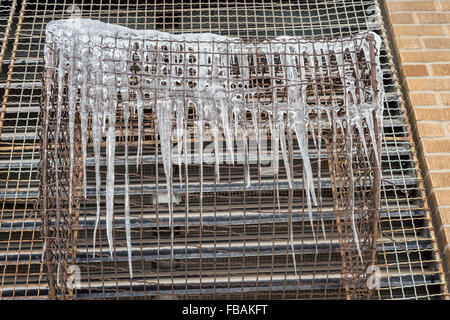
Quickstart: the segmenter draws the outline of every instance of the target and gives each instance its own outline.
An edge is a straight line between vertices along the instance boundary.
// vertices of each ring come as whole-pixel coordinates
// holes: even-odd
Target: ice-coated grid
[[[376,239],[380,184],[379,165],[380,128],[384,97],[379,57],[381,38],[371,31],[343,38],[310,40],[297,37],[279,37],[261,42],[244,42],[238,38],[219,36],[215,34],[190,34],[174,35],[151,30],[138,31],[86,19],[56,20],[47,25],[45,56],[45,95],[41,105],[40,211],[43,218],[46,247],[45,259],[51,285],[61,298],[68,294],[64,275],[71,265],[77,265],[81,273],[109,260],[96,254],[98,227],[105,224],[110,257],[114,260],[121,260],[123,247],[113,238],[113,233],[121,232],[121,210],[124,210],[126,247],[130,280],[130,296],[167,296],[167,282],[171,282],[173,296],[197,294],[197,284],[176,284],[178,277],[189,277],[191,282],[199,282],[212,271],[199,267],[199,279],[193,275],[195,253],[185,253],[185,267],[181,268],[180,239],[189,238],[185,248],[198,246],[201,252],[208,253],[202,247],[213,245],[215,254],[203,261],[214,259],[214,276],[219,278],[204,289],[230,294],[242,290],[268,292],[274,285],[285,291],[300,290],[303,297],[310,287],[320,295],[320,287],[309,283],[307,277],[328,278],[329,274],[340,274],[333,284],[321,284],[322,290],[345,288],[342,294],[356,299],[368,294],[366,283],[356,279],[372,263]],[[278,258],[290,253],[295,261],[286,263],[285,277],[299,277],[298,288],[270,280],[248,280],[254,271],[263,278],[280,276],[279,268],[268,269],[253,263],[255,259],[226,265],[227,258],[249,255],[244,243],[257,240],[257,249],[270,245],[264,242],[271,234],[277,240],[287,238],[290,251],[272,244],[272,255]],[[216,247],[221,244],[201,233],[206,226],[215,228],[211,232],[214,237],[222,235],[217,223],[211,224],[202,215],[236,216],[236,210],[220,201],[224,196],[237,201],[236,191],[243,194],[243,208],[260,205],[243,213],[243,222],[222,225],[238,235],[243,227],[242,240],[225,239],[234,250],[216,253]],[[131,234],[153,231],[159,234],[154,240],[157,251],[170,250],[171,276],[163,269],[142,268],[140,262],[168,259],[138,253],[139,247]],[[322,269],[324,247],[337,233],[343,270]],[[250,215],[260,216],[273,211],[272,230],[245,235],[256,224],[245,220]],[[89,236],[80,237],[76,228],[82,220],[92,219],[91,211],[95,203],[96,213],[92,244]],[[155,288],[144,294],[139,282],[155,274],[167,277],[165,281],[152,280]],[[222,287],[241,271],[244,279],[240,289],[235,282],[232,289]],[[91,287],[82,280],[73,297],[79,297]],[[214,189],[207,188],[211,181],[209,158],[213,158]],[[334,213],[324,218],[322,211],[332,202]],[[257,221],[257,229],[267,229],[270,221]],[[161,169],[166,179],[161,182],[153,176]],[[91,171],[95,171],[95,192],[91,191]],[[82,252],[75,252],[78,243],[88,244]],[[316,226],[320,220],[322,240],[317,237]],[[222,190],[233,179],[233,192]],[[310,239],[312,243],[299,246],[296,241]],[[106,161],[106,175],[101,171],[100,163]],[[318,261],[311,265],[303,261],[306,257]],[[107,144],[105,154],[100,150],[105,138]],[[262,166],[269,158],[272,169]],[[160,234],[161,230],[170,232],[169,238]],[[109,280],[109,275],[99,274],[102,280]],[[127,290],[108,286],[104,290]],[[143,227],[149,223],[156,224],[156,228]],[[289,194],[280,200],[280,191]],[[305,219],[312,227],[304,229]],[[315,253],[307,249],[315,244]],[[82,162],[77,161],[81,149]],[[191,235],[200,233],[198,240]],[[146,217],[139,213],[148,210]],[[207,152],[213,145],[214,153]]]

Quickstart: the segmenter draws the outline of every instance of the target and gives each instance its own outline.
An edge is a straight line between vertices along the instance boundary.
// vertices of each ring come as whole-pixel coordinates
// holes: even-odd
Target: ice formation
[[[310,221],[313,226],[312,206],[318,205],[309,153],[308,134],[312,134],[315,147],[320,151],[322,121],[329,126],[331,121],[343,128],[343,121],[360,132],[368,160],[370,156],[363,136],[363,122],[369,130],[372,144],[376,150],[376,138],[372,113],[376,113],[376,122],[381,120],[383,101],[383,83],[378,56],[381,42],[378,35],[368,32],[345,38],[313,41],[296,37],[280,37],[258,43],[245,43],[241,39],[210,34],[185,34],[175,35],[151,30],[141,31],[85,19],[70,19],[50,22],[46,30],[45,58],[47,77],[57,74],[58,110],[58,124],[63,102],[63,82],[67,80],[68,92],[70,155],[70,208],[72,204],[72,191],[75,117],[79,113],[83,162],[83,191],[86,196],[86,164],[89,120],[95,160],[95,182],[97,210],[94,237],[94,255],[96,233],[100,217],[101,183],[100,166],[102,141],[106,136],[106,224],[109,247],[113,255],[114,165],[116,137],[116,119],[123,117],[125,141],[125,219],[128,254],[131,275],[131,246],[128,162],[128,124],[131,113],[137,115],[139,136],[136,166],[141,162],[144,108],[153,108],[160,145],[166,182],[170,224],[174,222],[172,197],[173,165],[181,166],[187,159],[186,137],[182,134],[186,124],[186,108],[194,105],[200,132],[207,126],[211,129],[214,139],[216,177],[219,181],[219,138],[225,138],[226,158],[229,164],[235,161],[235,141],[242,139],[244,146],[245,183],[250,186],[247,137],[253,127],[260,152],[258,133],[262,112],[267,113],[272,140],[274,170],[277,177],[279,160],[284,163],[289,186],[293,189],[293,170],[288,158],[289,151],[286,142],[286,132],[295,132],[303,165],[304,186],[307,200],[307,209]],[[319,92],[318,82],[332,75],[340,80],[345,91],[342,104],[324,105],[319,95],[313,103],[308,98],[308,91]],[[272,100],[265,103],[256,97],[262,88],[251,84],[252,72],[261,56],[272,85]],[[357,84],[371,76],[360,72],[361,60],[376,68],[376,85],[363,87]],[[327,120],[312,120],[310,114],[312,110],[327,114]],[[356,246],[360,250],[353,211],[352,220]],[[282,99],[276,84],[287,89],[287,99]],[[177,157],[173,155],[172,143],[177,142]],[[337,114],[343,103],[346,109],[344,115]],[[374,44],[375,54],[371,56],[370,43]],[[201,147],[199,163],[203,163],[203,151]],[[200,198],[203,192],[203,183],[200,183]],[[203,180],[203,165],[199,172]],[[200,134],[201,146],[204,137]],[[248,122],[248,111],[252,118]],[[354,211],[354,198],[351,204]]]

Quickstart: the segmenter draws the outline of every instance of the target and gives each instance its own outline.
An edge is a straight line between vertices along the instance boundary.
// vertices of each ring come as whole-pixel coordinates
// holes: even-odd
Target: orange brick
[[[427,69],[426,65],[404,65],[401,67],[404,76],[425,76],[429,75],[428,69]]]
[[[416,128],[417,132],[420,137],[441,137],[446,136],[446,131],[442,123],[428,122],[420,122],[416,124]]]
[[[443,206],[450,205],[450,189],[434,189],[431,194],[430,200],[432,209],[433,208],[435,208],[439,206]]]
[[[407,78],[406,81],[408,89],[414,91],[432,90],[437,91],[446,91],[450,90],[450,79],[428,78]]]
[[[387,3],[389,12],[390,11],[432,11],[436,10],[436,7],[434,1],[388,1]]]
[[[450,64],[446,63],[448,64],[435,64],[431,65],[432,70],[432,74],[438,76],[449,76],[450,74]]]
[[[450,1],[448,0],[442,0],[440,1],[441,9],[444,10],[450,10]]]
[[[439,188],[450,187],[450,171],[448,172],[431,172],[427,174],[426,181],[432,188]]]
[[[438,121],[450,121],[450,108],[414,108],[413,111],[413,116],[415,121],[431,120]]]
[[[424,42],[426,48],[435,49],[441,49],[450,48],[450,38],[423,38],[423,42]]]
[[[450,93],[441,93],[440,95],[440,99],[441,103],[445,106],[450,106]]]
[[[399,37],[395,39],[396,43],[396,44],[399,49],[420,49],[423,47],[421,42],[420,38],[414,37]]]
[[[444,248],[443,249],[442,247],[440,252],[442,253],[441,258],[443,261],[444,272],[446,272],[445,276],[446,276],[447,279],[450,279],[450,247],[448,246]],[[450,289],[450,285],[448,285],[448,289]]]
[[[410,13],[393,13],[389,15],[390,20],[392,24],[409,24],[414,23],[414,19],[412,14]]]
[[[450,154],[448,155],[426,155],[423,159],[423,161],[427,170],[445,170],[450,168]]]
[[[443,227],[438,233],[437,237],[439,244],[441,250],[448,250],[448,246],[450,243],[450,227]]]
[[[422,139],[420,142],[420,147],[422,152],[425,153],[450,153],[450,139],[446,138],[447,139]]]
[[[416,13],[416,16],[419,22],[419,23],[430,24],[445,24],[449,22],[450,22],[450,13],[435,12],[431,13],[432,12],[428,12],[426,13]]]
[[[441,36],[446,35],[446,31],[443,26],[437,25],[402,25],[394,25],[392,26],[395,36]]]
[[[438,103],[436,97],[434,93],[409,93],[408,96],[408,101],[411,106],[428,106],[437,105]]]
[[[436,224],[436,229],[439,230],[441,225],[450,225],[450,208],[437,208],[433,216],[433,219]]]
[[[411,62],[445,62],[450,61],[450,50],[448,51],[401,51],[400,54],[400,58],[402,62],[402,63]]]

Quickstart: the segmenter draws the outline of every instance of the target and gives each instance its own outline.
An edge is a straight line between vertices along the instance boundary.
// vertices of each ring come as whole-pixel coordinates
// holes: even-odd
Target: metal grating
[[[50,288],[62,299],[70,293],[65,276],[70,265],[76,265],[84,276],[71,297],[123,295],[160,297],[169,294],[189,297],[206,292],[229,294],[244,291],[252,295],[275,291],[294,292],[300,297],[367,297],[369,293],[365,269],[374,262],[380,179],[378,165],[383,94],[382,76],[378,57],[381,41],[375,33],[363,33],[354,37],[329,40],[292,38],[258,43],[245,43],[238,39],[201,36],[185,38],[162,34],[149,31],[138,34],[94,21],[77,19],[49,24],[46,31],[45,66],[44,82],[46,91],[41,107],[40,211],[43,219],[46,244],[45,258]],[[116,263],[124,260],[124,239],[129,259],[130,279],[116,269]],[[97,215],[92,236],[107,234],[108,248],[102,236],[98,243],[91,237],[94,208]],[[339,260],[327,256],[339,242]],[[107,132],[105,158],[101,149],[102,132]],[[107,113],[109,122],[103,131],[101,124]],[[81,54],[94,50],[102,56]],[[157,263],[154,268],[144,267],[148,262]],[[274,261],[270,264],[259,262],[265,258]],[[121,57],[111,56],[107,52],[121,53]],[[174,145],[186,148],[175,151]],[[297,288],[292,282],[299,278]],[[91,93],[80,88],[92,88]],[[113,273],[103,269],[110,266]]]
[[[121,2],[115,4],[82,2],[75,6],[68,3],[23,1],[17,23],[9,73],[10,81],[6,82],[4,105],[4,121],[1,128],[0,151],[0,196],[2,200],[0,235],[0,267],[1,273],[0,296],[4,298],[47,298],[46,280],[42,278],[42,242],[39,237],[40,219],[33,210],[37,200],[39,186],[37,172],[39,142],[37,136],[41,88],[40,77],[43,70],[42,62],[45,26],[49,21],[68,17],[74,13],[82,16],[139,29],[156,29],[175,33],[188,32],[209,32],[240,37],[247,40],[260,40],[282,35],[292,35],[304,37],[345,36],[370,29],[378,33],[387,42],[378,3],[374,1],[276,1],[260,3],[256,1],[237,2],[229,1],[224,3],[212,1],[205,3],[166,2],[153,4]],[[389,299],[419,299],[444,298],[446,291],[440,262],[433,233],[429,229],[430,220],[423,196],[423,191],[417,178],[418,169],[412,153],[410,135],[404,121],[404,110],[389,51],[384,48],[381,53],[381,58],[386,95],[383,125],[382,161],[383,171],[381,196],[382,210],[380,214],[382,231],[378,245],[377,265],[381,267],[381,287],[374,297]],[[297,298],[297,293],[276,292],[270,295],[259,294],[257,298]],[[203,293],[202,298],[222,298],[221,294]],[[239,298],[256,297],[239,291],[234,297]],[[117,265],[115,269],[127,274],[128,269]],[[110,297],[122,296],[118,292]]]

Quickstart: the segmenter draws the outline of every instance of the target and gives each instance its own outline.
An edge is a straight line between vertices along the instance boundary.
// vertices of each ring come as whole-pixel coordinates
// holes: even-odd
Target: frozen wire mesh
[[[378,2],[361,0],[345,1],[310,1],[236,2],[232,1],[181,2],[146,3],[123,1],[113,3],[84,1],[79,3],[50,1],[44,3],[35,1],[23,1],[16,20],[14,42],[17,46],[12,52],[9,92],[5,97],[5,121],[2,126],[0,157],[2,161],[1,194],[2,199],[0,239],[1,245],[0,263],[1,277],[0,294],[1,298],[47,298],[46,280],[41,271],[42,242],[37,232],[41,226],[40,219],[33,210],[38,194],[37,166],[39,141],[37,135],[41,89],[40,79],[43,68],[44,31],[48,22],[78,14],[85,18],[92,18],[137,29],[155,29],[174,33],[193,32],[212,32],[227,36],[238,36],[244,40],[263,40],[285,35],[305,37],[346,36],[370,29],[382,36],[383,41],[380,56],[386,97],[383,118],[381,212],[381,231],[377,249],[377,264],[381,269],[381,286],[374,298],[391,299],[424,299],[441,298],[445,296],[445,283],[433,233],[429,227],[430,219],[420,182],[417,178],[418,167],[410,148],[411,141],[404,117],[402,103]],[[295,298],[296,294],[289,294],[281,291],[265,296],[269,298]],[[118,271],[118,276],[128,274],[127,262],[123,262]],[[236,298],[247,297],[245,291],[234,294]],[[221,297],[216,293],[202,297]],[[329,256],[336,258],[336,254],[330,250]]]
[[[192,296],[202,292],[230,294],[244,290],[257,297],[259,292],[292,291],[302,296],[332,289],[346,289],[326,296],[361,298],[369,294],[365,269],[373,264],[379,208],[379,132],[384,96],[379,58],[381,40],[374,32],[332,40],[307,40],[296,37],[283,37],[261,42],[246,43],[239,39],[211,34],[192,34],[174,35],[153,31],[140,32],[91,20],[70,19],[52,22],[46,29],[44,96],[42,110],[40,211],[44,220],[45,254],[51,289],[62,298],[69,294],[66,276],[69,265],[77,265],[82,273],[111,261],[103,252],[108,253],[113,261],[122,261],[127,254],[130,279],[122,278],[123,284],[103,284],[115,279],[105,272],[97,273],[100,281],[91,283],[90,276],[82,280],[72,297],[80,297],[94,289],[102,298],[120,292],[131,296]],[[342,270],[324,270],[322,265],[330,262],[326,255],[336,233],[339,242]],[[283,270],[258,263],[259,255],[285,260]],[[171,269],[143,267],[146,262],[168,263]],[[107,235],[107,248],[96,241],[97,231]],[[131,235],[157,233],[145,238],[143,247]],[[85,227],[80,238],[81,221],[94,226],[92,237]],[[334,212],[325,218],[321,211],[332,202]],[[240,202],[245,211],[240,212],[230,206],[229,201]],[[203,255],[200,268],[190,261]],[[229,263],[232,257],[245,257],[241,262]],[[143,279],[153,284],[144,292]],[[328,147],[322,156],[322,147],[327,141]],[[122,245],[124,228],[126,254]],[[100,165],[106,162],[106,175]],[[259,221],[246,221],[254,215]],[[179,278],[185,278],[187,283],[179,283]],[[334,282],[324,283],[331,276]],[[263,166],[269,159],[271,167]],[[314,264],[304,262],[308,257]]]

